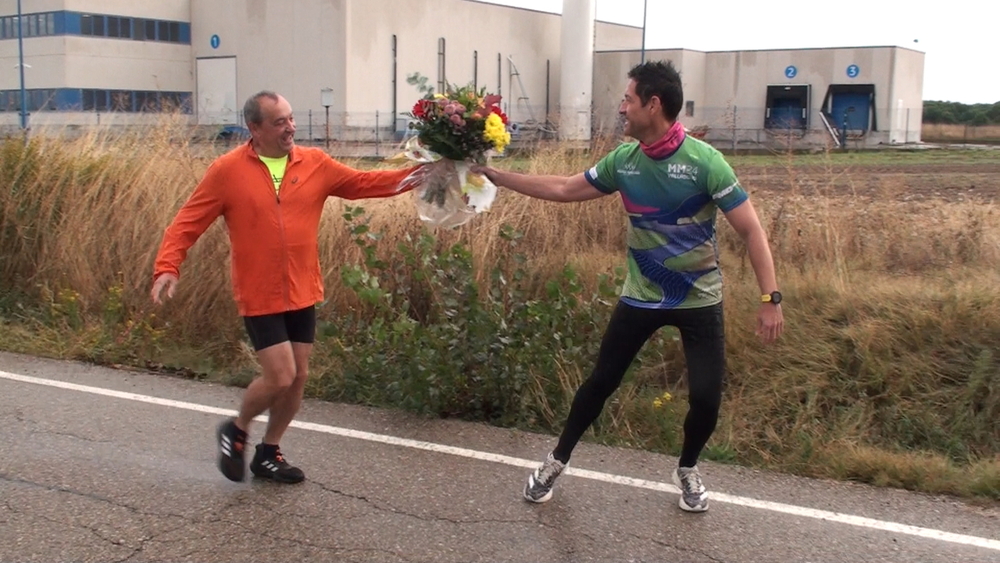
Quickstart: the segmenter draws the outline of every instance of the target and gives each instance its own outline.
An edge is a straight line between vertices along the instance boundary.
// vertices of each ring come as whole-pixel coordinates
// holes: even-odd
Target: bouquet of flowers
[[[417,198],[417,207],[421,219],[435,226],[456,227],[465,223],[478,213],[488,210],[498,190],[486,177],[470,172],[470,164],[487,164],[492,153],[501,154],[510,142],[510,134],[506,131],[507,117],[500,108],[501,95],[487,95],[484,89],[476,90],[471,87],[452,88],[445,94],[429,94],[416,102],[410,115],[415,121],[416,136],[407,141],[404,152],[393,159],[425,164],[401,182],[399,190],[412,188]]]

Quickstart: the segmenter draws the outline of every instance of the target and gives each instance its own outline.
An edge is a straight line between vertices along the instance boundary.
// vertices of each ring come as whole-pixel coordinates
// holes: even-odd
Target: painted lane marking
[[[866,528],[1000,551],[1000,540],[971,536],[847,514],[713,492],[710,497],[711,501]],[[308,422],[292,421],[291,427],[337,436],[421,450],[518,467],[534,469],[539,462],[504,455],[362,431]],[[33,384],[209,414],[224,416],[237,416],[234,410],[168,399],[16,374],[0,371],[0,378],[25,383]],[[671,484],[582,469],[567,467],[564,474],[607,483],[674,494],[680,491]],[[267,421],[266,415],[254,420]]]

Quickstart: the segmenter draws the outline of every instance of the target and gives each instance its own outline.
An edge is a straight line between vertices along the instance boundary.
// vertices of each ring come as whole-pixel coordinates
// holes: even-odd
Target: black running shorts
[[[244,321],[247,332],[256,351],[284,342],[303,343],[310,344],[315,341],[316,319],[315,305],[303,309],[274,314],[244,317]]]

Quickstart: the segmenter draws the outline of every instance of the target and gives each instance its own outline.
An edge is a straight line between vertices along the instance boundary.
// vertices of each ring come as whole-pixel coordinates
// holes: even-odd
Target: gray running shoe
[[[708,494],[706,489],[702,482],[698,468],[697,466],[690,468],[678,468],[673,474],[673,482],[681,491],[679,502],[680,509],[690,512],[703,512],[708,510]]]
[[[528,501],[536,503],[543,503],[551,499],[553,486],[556,479],[562,472],[567,465],[557,460],[556,460],[550,452],[544,462],[529,476],[523,492],[524,498]]]

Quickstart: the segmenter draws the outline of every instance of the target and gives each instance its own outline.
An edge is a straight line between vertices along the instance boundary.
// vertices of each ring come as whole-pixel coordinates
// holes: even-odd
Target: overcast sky
[[[923,99],[971,103],[992,103],[1000,101],[1000,72],[996,71],[1000,52],[1000,35],[994,8],[986,8],[992,3],[955,0],[918,7],[919,3],[890,0],[841,0],[834,2],[715,0],[708,2],[677,2],[669,0],[596,0],[598,20],[642,26],[644,2],[646,2],[646,49],[685,48],[705,51],[821,47],[900,46],[925,52]],[[560,13],[563,0],[484,0],[494,3]]]

